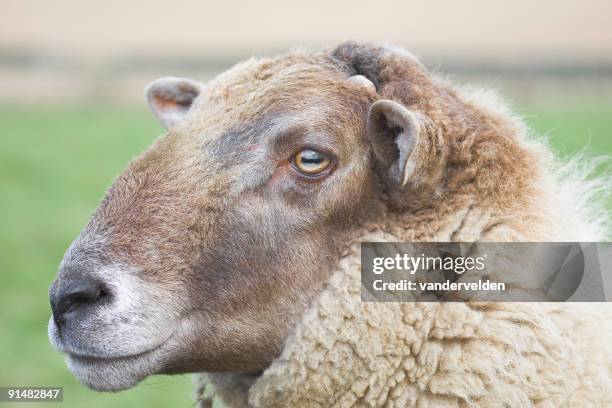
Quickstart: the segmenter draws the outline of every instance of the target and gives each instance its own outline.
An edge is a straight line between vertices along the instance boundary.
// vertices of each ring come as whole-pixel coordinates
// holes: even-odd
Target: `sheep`
[[[366,303],[359,300],[360,241],[598,241],[606,238],[608,216],[598,197],[610,184],[581,178],[585,171],[560,167],[547,145],[531,136],[521,121],[488,93],[457,88],[429,73],[416,57],[395,46],[347,42],[330,51],[293,51],[279,57],[244,61],[207,84],[180,78],[161,78],[147,87],[146,98],[154,114],[168,131],[116,178],[88,224],[66,252],[51,290],[50,342],[66,356],[68,367],[82,383],[98,391],[117,391],[132,387],[149,375],[202,372],[198,403],[210,407],[212,399],[201,394],[208,382],[227,407],[470,406],[612,406],[612,311],[607,304],[507,303]]]

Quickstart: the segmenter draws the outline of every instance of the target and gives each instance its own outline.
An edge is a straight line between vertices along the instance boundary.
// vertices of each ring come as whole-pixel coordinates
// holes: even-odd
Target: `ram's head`
[[[49,337],[58,350],[66,353],[69,367],[84,384],[101,391],[129,388],[150,374],[207,371],[258,372],[276,358],[286,337],[308,305],[325,284],[330,271],[345,246],[365,226],[380,225],[397,213],[416,213],[458,189],[461,159],[449,160],[453,140],[462,140],[477,125],[497,119],[485,118],[435,82],[412,56],[394,48],[348,44],[329,52],[311,53],[294,52],[274,59],[251,60],[236,66],[207,85],[187,79],[163,78],[148,86],[146,94],[151,109],[168,131],[126,169],[113,184],[87,226],[67,251],[50,292],[53,316],[49,323]]]

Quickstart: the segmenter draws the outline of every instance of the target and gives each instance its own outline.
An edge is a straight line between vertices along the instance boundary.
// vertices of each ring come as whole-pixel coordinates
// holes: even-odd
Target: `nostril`
[[[67,312],[71,309],[80,305],[87,303],[92,303],[96,301],[102,297],[104,293],[102,289],[97,289],[99,290],[83,291],[67,294],[61,301],[60,307]]]
[[[109,296],[109,292],[106,286],[96,280],[86,279],[76,282],[72,282],[68,284],[51,296],[51,304],[54,320],[58,326],[64,324],[66,315],[71,312],[89,305],[93,305],[98,303]]]

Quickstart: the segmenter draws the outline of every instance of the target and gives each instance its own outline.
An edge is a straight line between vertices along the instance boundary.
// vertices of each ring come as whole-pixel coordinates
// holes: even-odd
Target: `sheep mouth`
[[[77,352],[65,351],[66,357],[71,359],[76,360],[84,364],[89,364],[93,365],[98,364],[106,364],[114,362],[118,362],[130,360],[137,360],[142,358],[146,358],[147,355],[152,353],[161,347],[161,345],[156,347],[146,350],[139,352],[124,355],[114,356],[103,356],[83,353]]]
[[[59,351],[65,355],[66,364],[75,377],[86,386],[97,391],[109,391],[113,392],[131,388],[147,377],[162,371],[165,359],[169,353],[167,345],[175,336],[175,329],[159,341],[144,347],[135,347],[127,353],[101,349],[100,347],[90,347],[86,344],[74,342],[72,337],[67,337],[60,334],[51,318],[49,325],[49,338],[52,345]]]
[[[73,350],[70,346],[64,345],[59,351],[63,353],[68,357],[79,360],[84,363],[91,364],[110,363],[114,361],[135,360],[145,358],[149,355],[162,348],[169,339],[167,339],[159,344],[151,347],[146,348],[125,354],[108,354],[108,355],[97,353],[77,350]]]
[[[104,336],[98,337],[94,335],[84,336],[82,332],[76,331],[65,333],[61,333],[51,317],[48,327],[48,338],[53,347],[58,351],[72,357],[81,359],[92,363],[141,357],[148,353],[160,348],[172,338],[175,334],[175,329],[163,335],[157,335],[155,340],[139,344],[132,343],[128,340],[122,344],[122,348],[115,347],[104,342]]]

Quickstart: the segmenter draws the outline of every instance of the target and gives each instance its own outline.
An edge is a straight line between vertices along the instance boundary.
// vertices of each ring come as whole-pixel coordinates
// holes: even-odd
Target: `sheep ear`
[[[391,100],[380,100],[371,105],[368,115],[367,134],[372,146],[375,157],[380,168],[385,171],[391,181],[402,186],[406,185],[414,175],[418,162],[416,151],[420,141],[420,125],[416,115],[401,105]]]
[[[147,86],[145,90],[146,99],[150,109],[165,128],[170,129],[182,122],[192,106],[194,101],[199,95],[204,85],[198,82],[189,79],[170,77],[164,77],[156,80]]]

